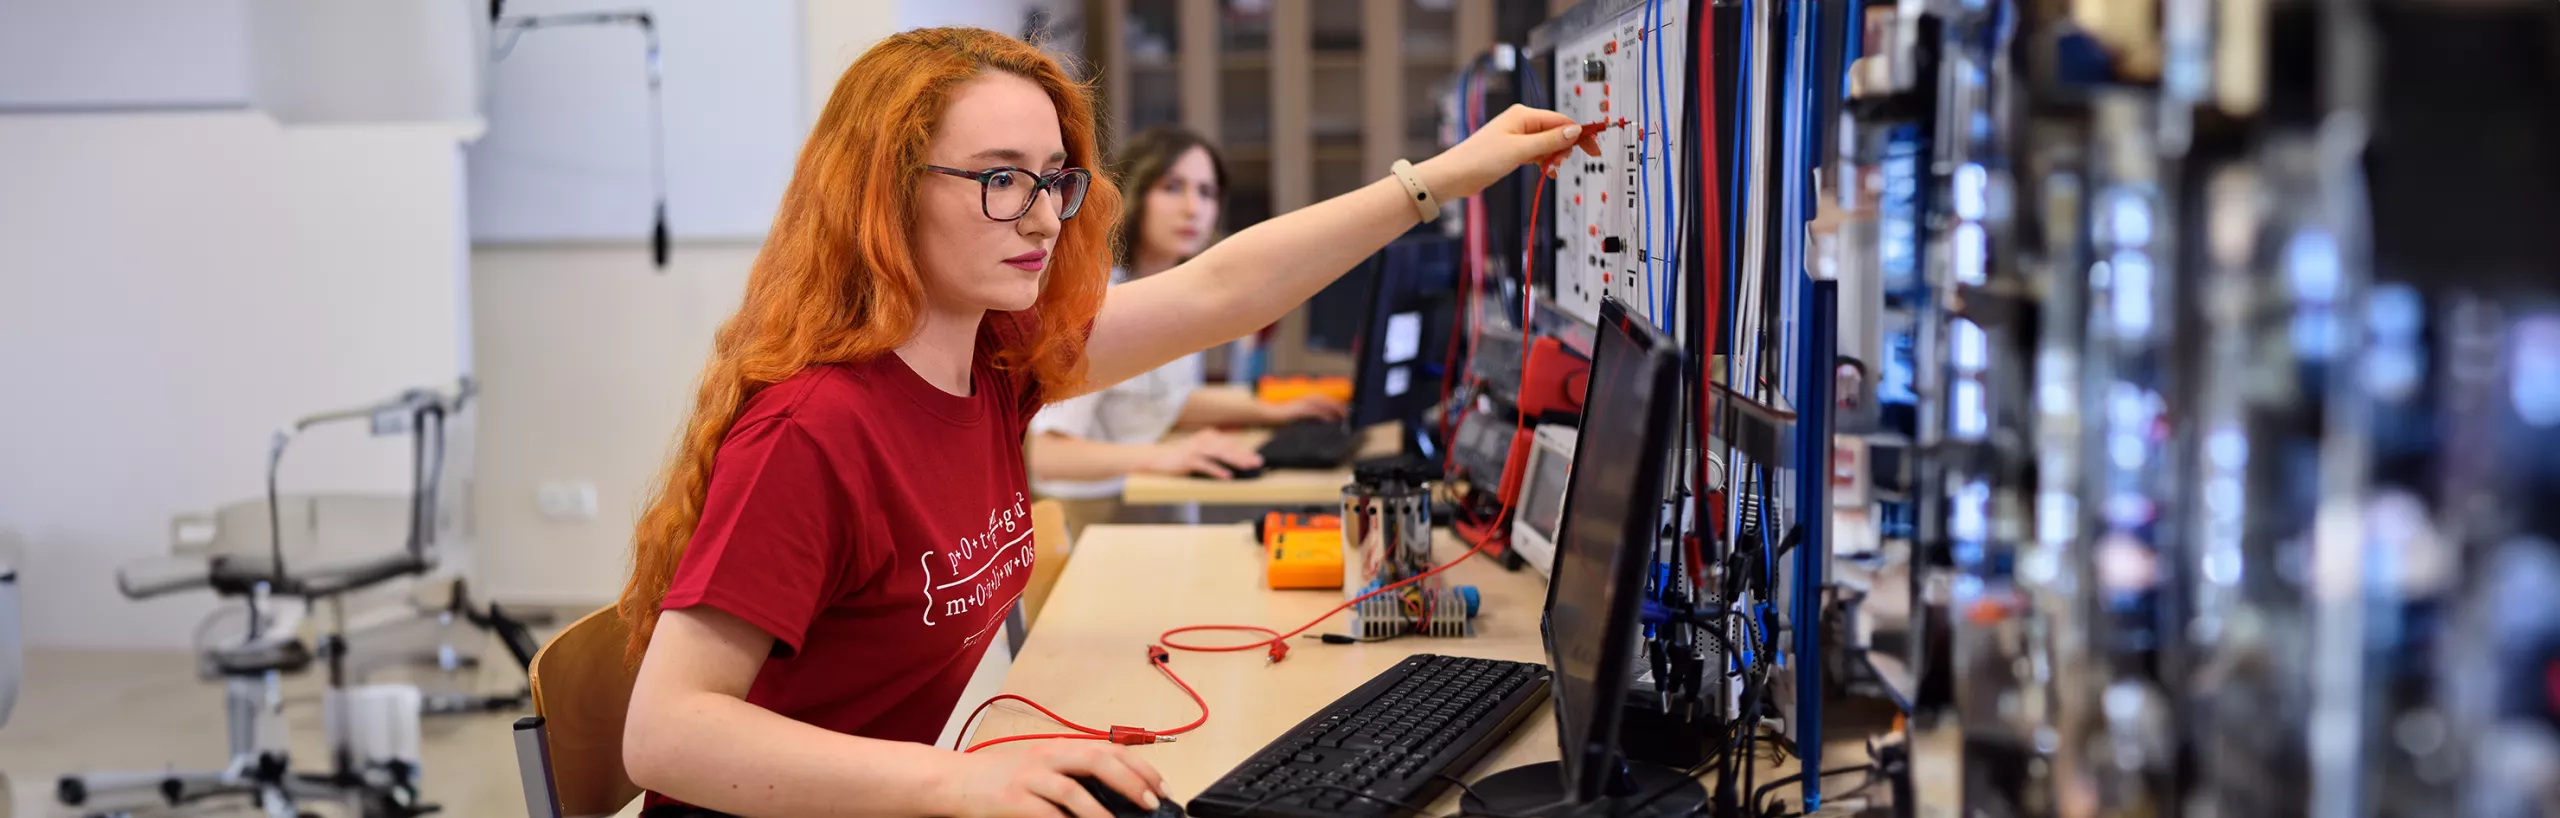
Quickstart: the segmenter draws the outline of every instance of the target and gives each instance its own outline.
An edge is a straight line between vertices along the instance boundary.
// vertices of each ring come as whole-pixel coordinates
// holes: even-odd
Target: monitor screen
[[[1615,300],[1604,300],[1583,417],[1565,497],[1549,588],[1546,635],[1567,793],[1585,801],[1602,797],[1615,756],[1619,712],[1637,659],[1638,605],[1658,526],[1667,455],[1672,448],[1677,407],[1675,350],[1651,327],[1631,317]]]
[[[1356,365],[1350,423],[1355,428],[1390,422],[1417,420],[1440,400],[1451,324],[1455,319],[1454,299],[1448,297],[1457,259],[1454,242],[1439,236],[1400,238],[1363,263],[1371,280],[1362,328],[1353,346]]]

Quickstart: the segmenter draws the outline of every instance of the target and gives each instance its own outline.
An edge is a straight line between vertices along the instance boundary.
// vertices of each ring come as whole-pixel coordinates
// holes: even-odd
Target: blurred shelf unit
[[[1084,40],[1102,92],[1108,143],[1156,124],[1175,123],[1205,135],[1226,153],[1231,177],[1223,227],[1236,230],[1382,178],[1397,158],[1420,159],[1438,151],[1437,95],[1463,64],[1495,44],[1497,8],[1494,0],[1086,0]],[[1270,361],[1273,371],[1349,372],[1348,356],[1307,353],[1304,348],[1304,310],[1277,326]]]

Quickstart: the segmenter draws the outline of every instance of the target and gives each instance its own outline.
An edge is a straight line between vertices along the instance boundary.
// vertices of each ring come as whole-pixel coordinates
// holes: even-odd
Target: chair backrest
[[[1068,559],[1071,547],[1064,507],[1057,500],[1039,500],[1030,509],[1033,528],[1033,541],[1036,553],[1033,569],[1022,597],[1022,608],[1026,626],[1035,625],[1040,611],[1059,578]]]
[[[623,660],[629,632],[613,608],[609,607],[587,614],[558,634],[536,655],[529,673],[535,709],[548,747],[549,774],[561,814],[570,816],[611,815],[642,793],[625,772],[622,762],[622,733],[637,670]]]

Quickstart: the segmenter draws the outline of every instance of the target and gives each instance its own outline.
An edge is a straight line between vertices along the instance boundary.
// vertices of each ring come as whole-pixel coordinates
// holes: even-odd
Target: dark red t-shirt
[[[812,367],[750,398],[716,455],[701,522],[678,566],[663,609],[708,605],[758,626],[777,640],[746,700],[792,719],[855,736],[929,743],[935,740],[1028,578],[1035,557],[1023,447],[1028,420],[1040,403],[1028,377],[996,368],[989,356],[1029,335],[1029,314],[989,313],[979,337],[971,397],[955,396],[925,381],[892,353],[864,363]],[[649,804],[672,803],[652,793]]]

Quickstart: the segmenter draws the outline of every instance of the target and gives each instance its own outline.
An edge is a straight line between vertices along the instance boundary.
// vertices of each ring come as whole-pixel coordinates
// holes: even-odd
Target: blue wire
[[[1841,99],[1846,100],[1850,95],[1854,65],[1863,52],[1863,32],[1864,14],[1863,9],[1853,6],[1845,12],[1846,24],[1845,41],[1842,53],[1842,69],[1839,92]]]
[[[1639,124],[1648,136],[1638,139],[1640,223],[1644,233],[1642,245],[1642,267],[1648,276],[1656,278],[1654,262],[1658,254],[1655,250],[1658,237],[1652,227],[1652,173],[1642,166],[1652,151],[1649,137],[1653,114],[1652,97],[1649,89],[1655,77],[1639,57]],[[1646,35],[1637,44],[1650,49],[1651,34],[1659,8],[1659,0],[1647,3],[1641,24]],[[1657,288],[1648,282],[1645,293],[1649,319],[1658,329],[1661,325],[1660,304],[1656,298]]]
[[[1802,88],[1795,82],[1806,67],[1798,58],[1797,47],[1804,21],[1802,0],[1794,0],[1785,7],[1785,45],[1781,55],[1781,85],[1789,91],[1778,100],[1782,139],[1775,142],[1779,160],[1776,164],[1786,176],[1781,177],[1780,217],[1782,228],[1779,250],[1781,257],[1781,294],[1794,289],[1796,279],[1802,275],[1801,242],[1801,192],[1796,179],[1810,171],[1786,159],[1797,146],[1803,111],[1798,105],[1809,88]],[[1781,376],[1780,394],[1784,394],[1794,353],[1792,345],[1780,343],[1776,349]],[[1783,314],[1785,301],[1783,294],[1781,300]]]
[[[1764,571],[1772,596],[1776,593],[1777,583],[1774,550],[1770,537],[1774,512],[1765,466],[1755,465],[1760,501],[1759,510],[1759,532],[1764,551]],[[1766,632],[1766,617],[1768,601],[1764,599],[1760,603],[1758,613],[1762,620],[1762,630]],[[1783,661],[1783,649],[1773,650],[1777,657],[1773,661]]]
[[[1651,4],[1655,19],[1647,38],[1653,77],[1651,93],[1659,105],[1648,105],[1653,111],[1653,123],[1647,134],[1661,144],[1659,168],[1663,178],[1661,210],[1663,227],[1657,245],[1662,249],[1652,254],[1660,263],[1661,273],[1653,286],[1661,291],[1661,310],[1655,314],[1655,324],[1668,333],[1672,326],[1666,313],[1674,308],[1676,272],[1667,257],[1676,247],[1677,201],[1670,167],[1671,151],[1667,134],[1669,122],[1668,93],[1668,75],[1663,67],[1662,54],[1666,40],[1664,30],[1667,26],[1666,16],[1661,9],[1661,0],[1653,0]]]
[[[1469,88],[1471,83],[1472,67],[1467,70],[1462,70],[1458,76],[1456,88],[1457,136],[1461,141],[1469,135],[1472,115],[1468,102],[1470,97]]]
[[[1761,633],[1770,638],[1772,659],[1774,665],[1781,667],[1786,667],[1786,653],[1783,647],[1783,643],[1774,639],[1774,632],[1770,627],[1767,620],[1769,610],[1772,606],[1770,602],[1764,601],[1756,606],[1756,614],[1759,620],[1759,629]]]

